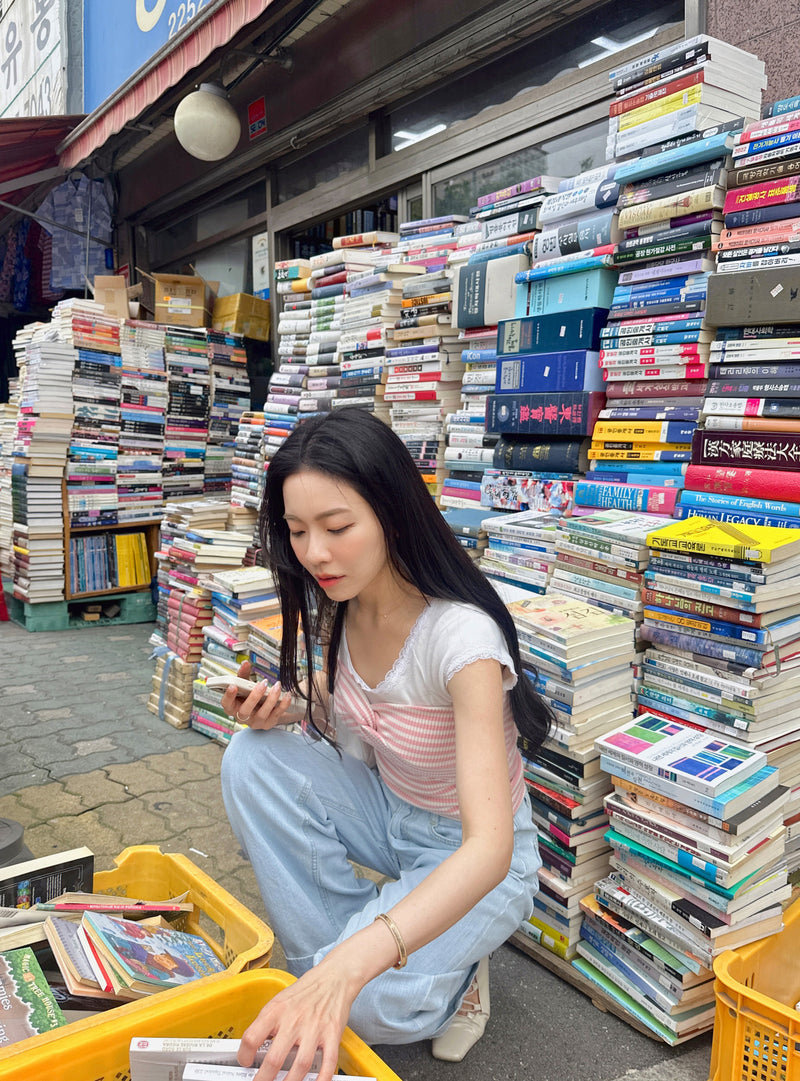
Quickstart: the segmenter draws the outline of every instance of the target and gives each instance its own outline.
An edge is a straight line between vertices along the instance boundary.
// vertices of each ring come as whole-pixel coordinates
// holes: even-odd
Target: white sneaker
[[[489,974],[489,960],[488,955],[480,961],[474,978],[457,1013],[444,1033],[432,1040],[432,1054],[435,1059],[453,1062],[460,1062],[483,1034],[490,1015]],[[475,1001],[466,1001],[471,997]]]

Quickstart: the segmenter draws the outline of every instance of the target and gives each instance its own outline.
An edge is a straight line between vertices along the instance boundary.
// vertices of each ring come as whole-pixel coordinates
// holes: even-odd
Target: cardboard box
[[[247,294],[239,293],[217,299],[214,304],[212,325],[214,329],[242,334],[248,337],[267,342],[270,338],[271,310],[269,301]]]
[[[121,320],[135,317],[138,313],[138,304],[134,304],[134,311],[131,306],[134,299],[134,295],[138,295],[137,287],[127,288],[126,278],[121,275],[108,275],[106,276],[95,276],[93,282],[93,296],[96,301],[102,304],[106,313]]]
[[[211,284],[197,276],[183,275],[154,274],[155,292],[154,319],[157,323],[190,327],[211,326],[212,312],[215,298]]]

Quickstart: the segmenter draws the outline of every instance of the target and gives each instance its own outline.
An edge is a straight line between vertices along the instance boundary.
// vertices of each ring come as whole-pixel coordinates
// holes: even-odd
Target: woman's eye
[[[336,529],[329,529],[329,533],[337,535],[344,533],[350,526],[346,526]]]
[[[290,529],[290,537],[294,538],[298,538],[302,536],[303,536],[304,531],[291,531]]]

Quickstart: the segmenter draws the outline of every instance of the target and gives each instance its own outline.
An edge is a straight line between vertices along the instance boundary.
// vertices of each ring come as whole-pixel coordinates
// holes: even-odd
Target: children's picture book
[[[675,551],[692,555],[709,556],[770,564],[779,563],[800,556],[800,535],[797,529],[774,527],[744,523],[733,524],[698,516],[672,522],[668,525],[650,534],[647,538],[648,546],[664,551]]]
[[[35,954],[30,946],[0,953],[0,1050],[8,1045],[60,1027],[67,1022],[47,983]]]
[[[650,774],[666,778],[690,790],[713,796],[732,787],[755,773],[766,764],[766,756],[763,752],[720,738],[714,738],[704,731],[644,712],[635,720],[595,740],[595,746],[607,758],[641,770],[643,776]]]
[[[138,993],[147,994],[159,989],[179,986],[226,968],[202,937],[168,927],[116,918],[103,913],[86,911],[83,915],[81,925],[104,965],[109,966],[124,986]]]

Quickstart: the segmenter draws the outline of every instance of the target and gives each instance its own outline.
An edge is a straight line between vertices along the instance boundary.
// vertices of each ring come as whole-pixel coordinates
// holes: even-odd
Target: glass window
[[[433,213],[438,216],[451,213],[466,214],[476,205],[478,196],[539,175],[570,177],[604,163],[608,122],[603,120],[508,155],[433,185]]]
[[[614,2],[582,15],[577,19],[523,45],[486,65],[471,70],[449,84],[392,111],[388,116],[386,145],[382,147],[384,155],[399,150],[437,134],[455,123],[478,115],[483,109],[509,101],[517,94],[543,85],[566,72],[585,67],[637,42],[643,42],[670,23],[684,21],[684,3],[673,0],[614,0]]]
[[[297,160],[279,167],[277,171],[277,185],[276,202],[282,203],[304,194],[318,185],[331,181],[366,164],[368,160],[369,132],[368,126],[364,125],[334,141],[313,151]]]
[[[211,207],[202,209],[151,233],[150,261],[153,268],[167,268],[175,256],[186,251],[205,239],[221,232],[235,228],[238,223],[266,212],[266,185],[262,180]]]

